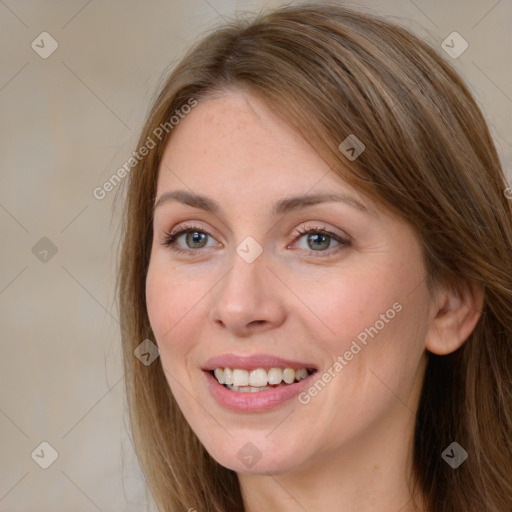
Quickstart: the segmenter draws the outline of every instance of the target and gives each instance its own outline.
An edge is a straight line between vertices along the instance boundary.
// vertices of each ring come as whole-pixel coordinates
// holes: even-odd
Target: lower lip
[[[217,379],[208,371],[204,371],[209,389],[215,400],[223,407],[232,411],[248,413],[253,412],[261,412],[270,410],[297,396],[302,390],[310,384],[310,379],[318,372],[315,372],[304,379],[295,383],[281,386],[263,391],[255,392],[238,392],[229,390],[219,383]]]

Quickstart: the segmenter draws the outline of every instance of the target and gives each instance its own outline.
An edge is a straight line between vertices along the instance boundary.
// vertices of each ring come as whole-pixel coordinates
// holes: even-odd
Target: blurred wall
[[[115,190],[99,200],[92,193],[126,161],[133,150],[147,109],[164,70],[204,31],[238,10],[254,10],[284,2],[210,0],[126,1],[74,0],[70,1],[0,0],[0,223],[2,235],[2,263],[0,269],[0,323],[2,331],[2,356],[0,360],[0,512],[57,511],[150,511],[144,483],[135,459],[127,428],[117,313],[112,303],[119,215],[113,208]],[[512,101],[511,48],[512,2],[491,0],[385,0],[347,3],[382,13],[413,29],[438,47],[455,30],[470,46],[456,59],[447,56],[466,78],[488,118],[507,173],[512,159]]]

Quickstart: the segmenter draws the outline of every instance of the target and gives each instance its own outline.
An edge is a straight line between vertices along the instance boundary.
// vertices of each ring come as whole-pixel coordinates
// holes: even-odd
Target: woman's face
[[[308,144],[253,95],[232,90],[224,95],[202,100],[174,129],[159,171],[154,222],[154,237],[146,287],[148,313],[169,386],[187,421],[214,460],[240,473],[277,473],[319,467],[333,457],[359,462],[381,451],[408,447],[425,367],[425,340],[432,315],[419,242],[409,225],[381,210],[338,178]],[[229,367],[233,372],[217,371],[221,381],[233,378],[242,389],[228,389],[212,375],[212,369]],[[179,234],[169,246],[167,239],[187,227],[191,232]]]

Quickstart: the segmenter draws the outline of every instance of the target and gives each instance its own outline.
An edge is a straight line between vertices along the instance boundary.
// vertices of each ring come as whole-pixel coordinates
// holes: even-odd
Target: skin
[[[174,129],[159,170],[157,196],[179,189],[206,195],[218,202],[222,210],[217,215],[172,200],[156,207],[154,218],[154,238],[147,278],[147,309],[169,385],[189,424],[214,459],[238,474],[246,511],[277,510],[287,512],[308,510],[403,512],[414,509],[408,485],[414,420],[426,364],[425,349],[441,354],[453,351],[468,337],[477,320],[481,294],[471,289],[462,295],[443,288],[431,299],[425,283],[425,272],[419,240],[411,226],[377,206],[341,180],[311,147],[257,97],[247,92],[233,90],[205,99]],[[223,409],[209,394],[201,367],[212,356],[227,353],[245,355],[264,353],[315,364],[321,376],[346,351],[361,332],[373,325],[397,302],[403,307],[306,406],[294,399],[267,412],[244,414]],[[344,193],[362,203],[370,214],[345,203],[327,202],[274,217],[271,211],[274,203],[288,196],[320,192]],[[195,225],[209,235],[199,248],[183,234],[174,244],[192,255],[180,254],[163,244],[169,231],[186,223]],[[314,235],[297,235],[296,228],[312,229],[319,226],[350,240],[350,246],[339,245],[334,239],[317,248]],[[249,264],[235,252],[238,245],[250,235],[264,250],[256,260]],[[249,469],[236,455],[248,441],[256,446],[262,458]]]

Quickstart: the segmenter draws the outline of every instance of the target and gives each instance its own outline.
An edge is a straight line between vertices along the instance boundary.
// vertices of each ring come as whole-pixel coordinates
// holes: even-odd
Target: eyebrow
[[[374,216],[374,212],[355,199],[344,194],[321,193],[315,194],[305,194],[282,199],[275,203],[272,210],[272,214],[276,216],[307,207],[327,202],[339,202],[344,203],[360,211],[369,215]],[[209,197],[199,194],[193,193],[183,190],[175,190],[177,191],[163,193],[156,202],[154,206],[154,210],[166,203],[177,202],[210,212],[216,214],[222,213],[219,204]]]

